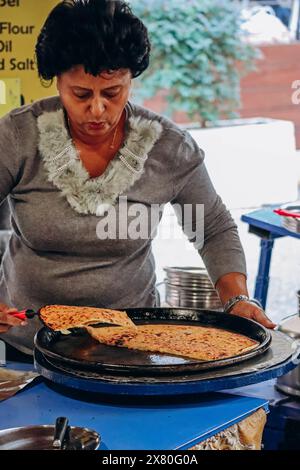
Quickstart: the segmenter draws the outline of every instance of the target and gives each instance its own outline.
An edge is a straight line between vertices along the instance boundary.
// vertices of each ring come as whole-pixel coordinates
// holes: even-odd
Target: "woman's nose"
[[[101,117],[103,113],[105,110],[105,106],[101,99],[97,98],[94,98],[91,104],[91,112],[94,117],[97,118]]]

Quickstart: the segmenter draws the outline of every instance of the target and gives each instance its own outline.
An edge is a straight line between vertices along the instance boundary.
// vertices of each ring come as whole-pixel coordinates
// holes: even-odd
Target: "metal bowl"
[[[300,397],[300,364],[298,367],[293,370],[285,375],[278,378],[276,385],[277,389],[289,395]],[[299,314],[295,314],[297,315],[292,315],[282,320],[278,328],[280,332],[281,331],[293,339],[294,339],[294,346],[300,343],[300,319]],[[299,290],[297,293],[299,299]],[[300,356],[299,361],[300,363]]]
[[[7,429],[0,431],[0,450],[54,450],[52,446],[55,426],[53,425],[40,425],[38,426],[31,426]],[[100,437],[98,433],[90,429],[78,427],[70,427],[70,441],[63,450],[95,450],[99,447],[100,441]]]

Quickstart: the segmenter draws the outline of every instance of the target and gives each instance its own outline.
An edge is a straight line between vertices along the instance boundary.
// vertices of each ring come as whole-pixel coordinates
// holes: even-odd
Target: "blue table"
[[[67,415],[72,425],[88,427],[93,429],[101,434],[100,450],[187,450],[202,441],[244,419],[262,407],[268,412],[268,400],[254,397],[235,396],[230,393],[214,393],[197,395],[192,397],[183,396],[162,398],[158,397],[143,398],[117,398],[100,396],[96,398],[85,394],[72,392],[49,383],[43,379],[38,379],[34,383],[13,397],[0,403],[0,429],[30,425],[47,424],[53,424],[57,416]],[[11,363],[8,367],[18,369],[19,364]]]
[[[256,279],[254,297],[261,302],[264,309],[266,306],[267,296],[269,284],[269,275],[272,252],[275,239],[290,236],[296,238],[300,238],[300,234],[294,233],[282,227],[282,218],[273,212],[273,208],[267,208],[254,211],[241,217],[241,220],[249,224],[249,232],[261,237],[260,247],[261,245],[258,273]]]

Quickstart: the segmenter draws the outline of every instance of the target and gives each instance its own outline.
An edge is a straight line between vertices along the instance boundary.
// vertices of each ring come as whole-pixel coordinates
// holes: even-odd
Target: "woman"
[[[154,306],[156,302],[154,261],[151,249],[151,237],[136,239],[120,235],[106,239],[99,235],[99,225],[106,215],[105,210],[112,207],[119,223],[124,216],[121,202],[125,197],[129,214],[134,203],[141,203],[149,215],[154,204],[164,205],[169,202],[183,208],[185,204],[204,204],[205,220],[204,246],[197,246],[224,305],[234,314],[255,319],[271,329],[274,325],[257,305],[248,299],[245,259],[234,222],[211,184],[203,162],[204,155],[190,136],[167,119],[129,102],[132,79],[141,74],[148,66],[150,46],[146,28],[123,1],[97,0],[62,1],[49,15],[37,41],[36,52],[39,75],[44,80],[57,79],[58,97],[44,99],[13,111],[0,120],[0,202],[7,197],[11,208],[13,233],[3,260],[0,281],[0,298],[3,303],[0,316],[3,339],[24,352],[31,353],[34,330],[39,327],[38,322],[30,320],[25,326],[15,326],[16,322],[7,314],[6,307],[37,309],[43,305],[53,303],[117,308]],[[196,224],[192,219],[190,228]]]

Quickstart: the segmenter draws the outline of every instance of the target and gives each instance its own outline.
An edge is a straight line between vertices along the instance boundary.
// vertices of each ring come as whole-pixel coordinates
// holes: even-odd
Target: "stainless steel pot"
[[[218,294],[211,281],[205,268],[195,267],[164,267],[167,276],[164,281],[166,298],[166,303],[173,307],[188,307],[215,310],[222,310],[222,306]]]
[[[278,378],[276,386],[279,390],[283,392],[293,396],[300,397],[300,365],[284,376]],[[299,313],[288,317],[281,322],[278,329],[284,333],[295,339],[295,341],[300,341],[300,318]]]

